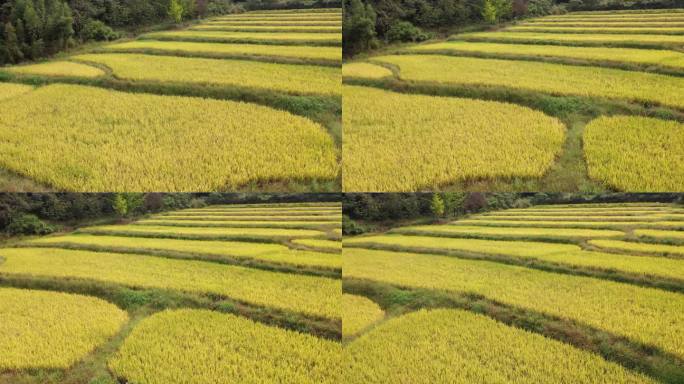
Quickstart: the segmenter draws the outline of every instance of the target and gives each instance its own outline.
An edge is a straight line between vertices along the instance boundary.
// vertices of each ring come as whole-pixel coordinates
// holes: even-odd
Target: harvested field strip
[[[327,240],[317,239],[296,239],[291,241],[292,243],[306,246],[316,248],[329,250],[338,252],[342,252],[342,242],[338,241]]]
[[[684,257],[684,246],[669,245],[663,244],[637,243],[639,242],[613,240],[591,240],[587,242],[591,245],[608,250],[615,250],[629,253],[662,255],[667,256]]]
[[[495,86],[560,95],[573,95],[587,97],[600,97],[645,102],[651,102],[673,107],[684,109],[684,93],[680,92],[684,87],[684,78],[680,78],[656,74],[626,71],[616,69],[543,63],[536,62],[427,55],[403,55],[399,56],[383,56],[373,59],[398,66],[401,71],[401,78],[405,80],[465,85]],[[545,73],[545,77],[539,77],[537,73]]]
[[[72,278],[119,284],[130,287],[168,289],[195,293],[220,295],[247,303],[333,319],[341,317],[339,300],[341,280],[266,271],[200,261],[182,260],[140,255],[43,248],[16,248],[0,250],[0,256],[6,260],[0,267],[0,274],[45,277],[59,279]]]
[[[132,224],[130,225],[116,225],[96,226],[79,229],[78,233],[103,234],[108,234],[118,236],[143,236],[158,237],[210,239],[256,239],[266,241],[273,241],[279,239],[283,239],[301,237],[313,237],[322,235],[325,233],[317,230],[293,229],[263,228],[211,228],[189,227],[170,227],[147,225],[144,226]]]
[[[339,69],[320,66],[269,63],[244,60],[231,60],[128,54],[87,54],[73,57],[74,59],[103,64],[112,69],[116,77],[132,80],[136,80],[194,84],[227,85],[283,92],[302,95],[313,94],[332,96],[341,94],[341,82]]]
[[[64,61],[54,61],[44,63],[25,65],[16,66],[5,68],[0,68],[0,71],[5,71],[18,74],[27,75],[54,76],[80,77],[93,78],[106,75],[106,74],[103,70],[93,66],[79,63]]]
[[[33,369],[64,369],[69,368],[116,334],[128,319],[128,315],[116,306],[100,299],[80,295],[34,290],[24,290],[9,288],[0,288],[0,352],[0,372]]]
[[[381,320],[384,316],[384,311],[374,302],[365,297],[348,294],[342,294],[342,323],[343,327],[342,332],[344,337],[350,337],[354,336],[375,323]]]
[[[647,47],[666,48],[679,46],[684,44],[684,36],[676,35],[653,35],[645,34],[641,35],[631,34],[572,34],[517,32],[507,32],[481,32],[462,34],[453,37],[457,39],[478,41],[531,43],[540,44],[573,45],[630,47],[635,48]]]
[[[337,46],[341,45],[341,34],[337,34],[327,33],[323,34],[317,33],[291,33],[242,32],[182,31],[168,31],[164,32],[149,33],[140,37],[142,39],[161,40],[184,41],[215,42],[224,42],[233,43],[242,42],[249,43],[276,44],[295,43],[305,45],[314,45],[310,43],[321,45]]]
[[[343,122],[345,129],[343,155],[346,160],[343,165],[343,187],[345,191],[413,191],[446,185],[461,181],[508,177],[541,177],[553,163],[560,150],[565,137],[565,128],[559,120],[525,107],[497,102],[447,97],[438,97],[397,93],[372,88],[345,86]],[[449,67],[440,69],[440,76],[450,71]]]
[[[563,229],[536,227],[512,228],[483,227],[475,226],[431,225],[424,225],[422,226],[414,226],[402,227],[389,231],[394,233],[413,234],[423,234],[431,236],[446,236],[453,235],[457,237],[475,236],[484,237],[490,236],[494,237],[509,238],[566,239],[597,238],[622,237],[626,234],[622,231],[606,230],[582,229]]]
[[[340,222],[342,218],[341,215],[317,216],[269,216],[265,215],[251,216],[229,215],[190,215],[171,214],[167,215],[160,215],[152,217],[159,220],[175,220],[202,221],[239,221],[248,223],[252,221],[289,221],[294,220],[304,222],[309,222],[313,223],[320,222],[328,222],[333,221]]]
[[[635,116],[604,116],[591,121],[584,129],[583,143],[589,175],[592,179],[600,181],[610,187],[619,190],[663,192],[683,190],[684,186],[684,124],[678,122]]]
[[[329,33],[341,33],[342,30],[341,26],[322,27],[320,26],[291,26],[287,27],[279,26],[236,26],[214,25],[201,25],[189,28],[189,30],[206,31],[230,31],[267,32],[306,32]]]
[[[684,221],[660,221],[644,222],[622,221],[551,221],[501,220],[490,220],[483,218],[481,219],[471,219],[461,220],[451,223],[451,225],[481,225],[507,227],[532,227],[536,226],[540,227],[563,228],[608,228],[606,229],[631,227],[640,228],[684,228]]]
[[[527,26],[514,26],[506,29],[507,31],[518,32],[566,33],[586,33],[590,34],[599,33],[639,34],[653,34],[676,35],[680,35],[684,34],[684,28],[676,27],[645,27],[641,28],[635,27],[565,27]]]
[[[345,248],[343,252],[343,265],[345,277],[364,279],[403,286],[482,295],[490,300],[578,322],[655,347],[676,355],[681,359],[684,355],[684,319],[681,315],[684,311],[684,295],[650,288],[645,288],[593,278],[566,275],[483,261],[463,260],[451,257]]]
[[[353,77],[370,78],[377,79],[387,77],[392,77],[393,75],[392,71],[384,67],[378,65],[367,63],[360,62],[356,63],[348,63],[343,65],[342,70],[342,77]]]
[[[140,40],[109,45],[104,47],[105,50],[122,51],[157,51],[169,53],[181,52],[187,54],[210,54],[215,57],[235,55],[296,58],[309,59],[317,59],[341,61],[341,49],[333,47],[303,47],[249,44],[230,44],[208,43],[176,42],[171,42],[144,40]]]
[[[159,239],[80,234],[54,237],[47,237],[31,241],[26,245],[52,246],[56,248],[84,246],[94,250],[120,252],[124,250],[145,254],[149,253],[163,255],[165,251],[172,256],[220,261],[224,258],[248,259],[252,260],[285,265],[332,268],[339,269],[341,265],[341,259],[327,253],[294,250],[279,244],[256,243],[252,242],[246,243],[223,241]]]
[[[603,61],[615,63],[629,63],[639,65],[654,65],[671,68],[684,69],[684,53],[670,50],[645,50],[625,48],[570,47],[550,45],[512,44],[480,43],[460,41],[416,45],[408,50],[413,51],[437,52],[441,51],[456,53],[473,54],[482,53],[500,55],[509,55],[513,57],[542,57],[587,60]]]
[[[407,378],[413,383],[437,383],[447,376],[452,384],[470,384],[476,380],[483,383],[507,382],[507,378],[513,378],[511,382],[558,383],[567,380],[574,383],[595,383],[597,378],[613,383],[656,383],[652,379],[605,360],[597,355],[519,328],[511,327],[479,314],[450,309],[422,310],[393,319],[377,327],[345,347],[344,371],[347,384],[401,382]]]
[[[262,324],[241,317],[204,310],[183,309],[159,313],[145,319],[138,324],[109,363],[109,367],[116,375],[130,382],[149,384],[162,384],[179,382],[192,383],[243,383],[248,384],[281,382],[286,377],[288,382],[307,384],[321,383],[326,384],[338,383],[341,376],[340,360],[342,351],[341,343]]]
[[[0,125],[0,166],[61,190],[88,192],[109,191],[216,191],[230,186],[237,187],[257,180],[333,180],[338,173],[337,151],[333,140],[323,127],[305,118],[254,104],[187,97],[134,94],[84,86],[53,84],[2,103],[4,112]],[[270,148],[256,154],[254,148]]]
[[[304,221],[253,221],[249,222],[243,221],[234,221],[188,220],[173,220],[161,218],[157,219],[143,219],[133,224],[140,225],[171,226],[204,227],[224,227],[247,228],[317,228],[323,226],[340,226],[342,222],[338,221],[310,222]]]
[[[663,278],[668,280],[670,286],[680,291],[684,291],[684,261],[659,257],[633,256],[587,251],[582,250],[577,246],[571,246],[563,250],[548,243],[521,242],[428,237],[428,236],[389,236],[360,237],[358,242],[345,242],[345,244],[358,244],[362,247],[368,247],[378,246],[394,250],[413,252],[455,253],[458,257],[458,252],[472,253],[496,256],[507,256],[525,260],[538,260],[566,267],[578,268],[585,272],[590,272],[590,270],[620,272],[629,274],[633,281],[648,277]],[[508,260],[494,257],[493,261],[506,261]],[[526,249],[525,246],[538,248],[533,251]]]
[[[31,86],[20,84],[4,83],[0,83],[0,101],[22,95],[31,91],[35,89]]]
[[[653,238],[661,240],[671,240],[684,243],[684,231],[678,231],[658,230],[638,229],[633,231],[636,236],[643,237]]]

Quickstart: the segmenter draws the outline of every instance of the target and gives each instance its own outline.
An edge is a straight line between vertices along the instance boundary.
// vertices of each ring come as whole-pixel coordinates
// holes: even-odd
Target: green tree
[[[23,54],[20,47],[14,26],[10,22],[6,22],[4,30],[5,44],[5,49],[8,62],[15,63],[23,59]]]
[[[495,4],[495,0],[484,0],[483,4],[482,13],[483,18],[487,23],[494,24],[497,22],[498,18],[497,13],[497,9]]]
[[[373,8],[370,4],[365,4],[360,0],[349,0],[350,3],[344,2],[343,37],[343,51],[346,56],[350,56],[356,53],[369,49],[375,44],[376,34],[375,28],[376,20],[376,14]]]
[[[114,211],[118,216],[123,217],[127,216],[129,211],[127,201],[123,193],[117,193],[114,197],[112,207]]]
[[[432,199],[430,207],[431,211],[435,217],[443,217],[445,213],[445,205],[443,200],[439,193],[434,193]]]
[[[169,8],[169,15],[172,19],[173,21],[177,23],[181,23],[183,19],[184,10],[182,5],[180,1],[178,0],[171,0]]]
[[[134,213],[138,212],[143,207],[144,199],[144,195],[141,193],[115,193],[113,199],[112,204],[112,208],[116,214],[121,217],[125,217],[129,216]]]

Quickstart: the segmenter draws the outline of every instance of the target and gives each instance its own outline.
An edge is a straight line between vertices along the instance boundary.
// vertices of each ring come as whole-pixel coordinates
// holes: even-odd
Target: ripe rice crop
[[[589,20],[585,21],[547,21],[543,19],[526,22],[518,25],[535,26],[552,26],[575,27],[635,27],[684,27],[684,20],[680,21],[659,21],[655,22],[627,21],[593,21]]]
[[[308,15],[238,15],[219,17],[211,20],[230,21],[237,20],[266,21],[270,20],[287,21],[341,21],[341,15],[312,14]]]
[[[305,212],[303,213],[322,212],[328,213],[331,212],[339,212],[340,206],[286,206],[270,207],[248,206],[218,205],[213,205],[203,208],[196,208],[186,209],[176,212],[225,212],[234,213],[243,212],[255,213],[260,212],[264,214],[272,213],[277,214],[288,213],[286,214]]]
[[[466,235],[488,237],[486,236],[513,238],[522,238],[529,237],[555,239],[596,238],[621,237],[625,235],[623,231],[607,230],[583,229],[564,229],[535,227],[513,228],[485,227],[468,225],[464,226],[442,225],[423,225],[421,226],[413,226],[401,227],[391,231],[397,233],[413,233],[431,235],[442,235],[468,236]]]
[[[43,63],[17,66],[5,68],[0,68],[2,70],[18,74],[29,75],[54,76],[61,76],[82,77],[93,78],[105,75],[104,71],[96,67],[90,65],[65,61],[55,61]]]
[[[338,226],[342,223],[338,221],[316,222],[302,221],[253,221],[249,222],[243,221],[230,221],[192,220],[175,220],[167,219],[163,218],[139,220],[136,224],[143,225],[170,226],[201,227],[225,227],[248,228],[316,228],[327,225],[334,225]]]
[[[263,32],[234,32],[190,31],[171,31],[150,33],[141,36],[142,39],[182,41],[221,42],[236,43],[240,42],[253,43],[269,43],[273,44],[286,43],[296,43],[300,44],[315,43],[323,45],[332,45],[336,46],[341,44],[341,34],[325,33],[297,33],[291,32],[279,33],[275,32],[271,33]]]
[[[587,215],[572,214],[564,215],[556,214],[532,213],[527,214],[523,213],[517,214],[507,214],[504,212],[495,212],[491,214],[485,214],[471,217],[472,219],[497,220],[527,220],[532,221],[536,220],[549,221],[616,221],[633,221],[637,222],[663,220],[664,216],[654,214],[638,215],[601,215],[603,214]]]
[[[628,241],[610,240],[589,240],[589,244],[600,248],[645,254],[657,254],[677,256],[684,256],[684,246],[660,244],[640,243]]]
[[[194,215],[188,214],[184,215],[177,213],[178,214],[159,215],[154,217],[160,219],[179,220],[198,221],[202,220],[213,221],[240,221],[248,223],[251,221],[260,221],[264,220],[271,221],[284,221],[295,220],[315,223],[316,222],[341,221],[341,215],[315,216],[289,216],[285,215],[281,216],[271,215],[272,216],[264,215],[224,215],[216,214],[204,215],[200,214]]]
[[[392,77],[393,75],[392,71],[384,67],[374,64],[360,62],[352,63],[344,64],[342,68],[342,77],[353,77],[372,78],[377,79],[387,77]]]
[[[638,230],[634,230],[634,235],[642,237],[649,237],[658,239],[663,240],[667,240],[684,241],[684,231],[680,231],[672,230],[674,231],[662,230],[636,229]]]
[[[565,128],[560,121],[528,108],[504,103],[478,100],[403,94],[362,87],[345,86],[343,122],[345,129],[343,152],[344,191],[412,191],[472,179],[507,177],[540,177],[551,166],[560,150],[565,137]]]
[[[201,25],[190,28],[189,30],[206,31],[230,31],[269,32],[306,32],[329,33],[341,33],[342,29],[341,26],[237,26],[215,25]]]
[[[323,127],[304,118],[254,104],[196,98],[124,93],[89,87],[56,84],[43,87],[28,94],[3,103],[4,114],[0,124],[0,162],[1,166],[59,189],[75,191],[210,191],[226,187],[244,185],[257,179],[266,180],[334,179],[338,171],[335,143]],[[255,152],[255,148],[269,148]]]
[[[418,45],[410,48],[411,51],[442,51],[474,53],[484,53],[521,56],[548,57],[588,60],[597,60],[618,63],[626,63],[644,65],[655,65],[680,69],[684,69],[684,53],[675,51],[663,50],[650,50],[623,48],[574,47],[549,45],[514,44],[482,43],[459,41],[446,42]]]
[[[101,63],[111,68],[116,76],[131,80],[235,86],[286,92],[294,94],[306,94],[339,95],[341,84],[339,68],[259,62],[244,60],[229,60],[131,54],[88,54],[76,56],[75,59]]]
[[[570,44],[581,45],[612,46],[635,47],[673,47],[684,44],[684,36],[680,35],[628,34],[576,34],[566,33],[562,34],[554,33],[511,32],[504,31],[500,32],[479,32],[463,34],[454,37],[466,40],[507,42],[525,42],[547,44],[557,44],[566,45]]]
[[[199,25],[213,25],[220,26],[218,25],[229,26],[335,26],[340,27],[342,26],[342,22],[338,20],[324,21],[309,21],[305,20],[293,21],[283,21],[275,19],[273,20],[251,21],[252,20],[239,20],[231,21],[209,20]]]
[[[322,219],[333,216],[336,219],[341,217],[340,209],[335,210],[319,211],[271,211],[273,212],[265,211],[241,210],[228,211],[224,210],[206,211],[177,211],[169,213],[169,216],[181,216],[196,219],[206,218],[253,217],[261,217],[267,220],[277,217],[299,220],[306,218]],[[166,214],[160,214],[159,217],[166,217]]]
[[[383,319],[384,315],[384,311],[374,302],[366,297],[348,294],[342,294],[342,332],[344,337],[350,337],[355,335],[367,328],[371,325]]]
[[[86,279],[100,283],[110,283],[133,287],[177,290],[194,293],[219,295],[252,304],[330,318],[340,318],[341,314],[339,299],[341,292],[341,281],[327,278],[283,273],[191,260],[179,260],[143,255],[42,248],[17,248],[0,250],[0,255],[7,260],[0,267],[0,273],[11,275],[26,275],[59,279]]]
[[[684,93],[680,92],[684,87],[684,78],[606,68],[568,65],[523,61],[427,55],[378,56],[378,61],[397,65],[401,71],[401,78],[407,80],[434,82],[442,84],[449,84],[491,86],[498,86],[530,91],[544,92],[556,95],[574,95],[588,97],[599,97],[651,102],[673,107],[684,109]]]
[[[630,227],[648,228],[663,227],[684,228],[684,221],[651,221],[645,222],[623,221],[546,221],[539,220],[537,221],[515,220],[490,220],[484,218],[480,219],[467,219],[452,223],[454,225],[485,225],[507,227],[527,227],[532,226],[560,228],[604,228],[608,229]]]
[[[613,116],[611,117],[600,117],[590,122],[585,128],[583,137],[585,156],[590,177],[618,190],[662,192],[684,190],[684,124],[677,122],[637,116]]]
[[[117,333],[128,320],[127,314],[114,305],[100,299],[78,295],[46,291],[0,288],[0,351],[0,372],[40,368],[49,368],[64,369],[69,368]]]
[[[490,300],[583,323],[602,330],[659,348],[684,358],[684,336],[681,332],[684,327],[684,296],[678,293],[585,277],[546,272],[522,267],[484,261],[462,260],[454,257],[344,248],[343,254],[344,278],[357,278],[412,287],[482,295]]]
[[[296,239],[291,241],[292,243],[316,248],[325,249],[341,252],[342,248],[342,244],[340,241],[336,241],[320,239]]]
[[[163,254],[167,252],[175,256],[179,253],[183,254],[190,258],[199,256],[207,258],[220,260],[226,258],[248,259],[286,265],[337,268],[341,268],[341,259],[326,253],[292,250],[283,245],[266,243],[198,240],[162,239],[79,234],[53,237],[40,238],[29,242],[28,244],[45,245],[59,247],[63,244],[92,247],[101,250],[118,250],[122,248],[140,253],[150,252],[156,254]]]
[[[126,339],[117,353],[109,363],[109,367],[117,376],[138,384],[153,384],[184,383],[189,384],[212,383],[218,384],[239,383],[250,384],[273,383],[331,384],[339,382],[341,375],[340,361],[342,348],[340,343],[297,332],[257,323],[251,320],[228,314],[222,314],[206,310],[185,310],[164,311],[142,320]]]
[[[21,84],[5,83],[0,83],[0,101],[18,96],[29,92],[35,89],[33,87]]]
[[[143,52],[148,50],[165,52],[170,53],[178,52],[187,53],[210,54],[219,57],[222,55],[248,55],[272,57],[298,58],[309,59],[323,59],[328,60],[341,61],[341,52],[340,48],[332,47],[311,47],[244,44],[200,43],[186,42],[170,42],[146,40],[134,41],[114,44],[103,47],[108,50],[141,51]]]
[[[507,31],[520,32],[532,32],[567,33],[597,33],[642,34],[666,34],[679,35],[684,34],[684,28],[678,27],[614,27],[610,26],[594,27],[564,27],[560,26],[556,27],[540,26],[514,26],[506,29]]]
[[[348,244],[361,243],[361,246],[371,245],[383,245],[410,252],[414,250],[439,252],[448,251],[494,255],[510,256],[521,259],[535,259],[565,266],[616,271],[629,273],[634,275],[662,277],[681,281],[684,285],[684,264],[679,260],[666,259],[659,257],[639,257],[607,253],[584,251],[574,244],[562,248],[560,244],[533,242],[482,240],[422,236],[381,236],[360,237],[357,241],[344,242]]]
[[[311,237],[322,235],[323,232],[316,230],[294,229],[264,228],[222,228],[218,227],[214,228],[170,226],[138,225],[132,224],[130,225],[109,225],[88,227],[78,230],[82,233],[119,235],[130,236],[142,236],[147,235],[153,237],[189,237],[201,239],[208,239],[231,238],[238,239],[242,238],[247,239],[261,239],[268,240],[278,238]]]
[[[346,384],[357,384],[410,382],[417,384],[428,384],[448,381],[453,384],[488,383],[553,383],[568,382],[589,384],[603,381],[613,383],[655,383],[647,377],[631,371],[615,363],[606,361],[598,355],[528,331],[506,325],[484,316],[460,310],[439,309],[427,311],[422,310],[390,320],[346,346],[343,359]]]

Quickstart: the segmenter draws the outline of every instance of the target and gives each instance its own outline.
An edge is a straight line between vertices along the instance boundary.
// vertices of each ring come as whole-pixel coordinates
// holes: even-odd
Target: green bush
[[[357,235],[365,233],[366,229],[362,226],[358,224],[353,220],[348,217],[347,215],[343,215],[342,225],[343,235]]]
[[[30,214],[23,214],[13,218],[5,230],[11,235],[44,235],[49,234],[55,231],[54,227],[41,221],[37,216]]]
[[[389,42],[401,41],[404,42],[418,42],[427,40],[431,37],[429,33],[424,32],[419,28],[415,26],[411,23],[407,21],[400,21],[393,24],[388,31],[386,36]]]
[[[86,23],[80,35],[83,41],[109,41],[117,39],[119,36],[114,30],[101,21],[97,20],[89,19]]]

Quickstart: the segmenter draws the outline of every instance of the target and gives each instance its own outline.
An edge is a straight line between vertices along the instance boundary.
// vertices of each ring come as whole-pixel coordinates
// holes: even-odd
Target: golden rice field
[[[10,288],[0,288],[0,352],[0,372],[44,368],[65,369],[70,367],[114,336],[128,320],[128,315],[114,305],[96,298],[64,293],[35,290],[26,290]]]
[[[236,26],[214,25],[200,25],[190,28],[190,30],[203,31],[216,31],[239,32],[245,31],[252,32],[306,32],[329,33],[341,33],[342,29],[341,26],[308,26],[310,25],[302,26]]]
[[[111,68],[115,75],[121,78],[137,81],[152,81],[170,83],[184,83],[218,85],[228,85],[301,94],[335,95],[340,93],[340,80],[339,69],[331,67],[268,63],[243,60],[226,60],[143,55],[139,54],[88,54],[73,57],[73,59],[99,63]]]
[[[30,86],[20,84],[4,83],[0,83],[0,100],[3,100],[12,98],[32,91],[34,88]]]
[[[231,214],[222,215],[221,213],[197,214],[185,214],[178,212],[174,214],[167,214],[156,216],[159,219],[198,221],[240,221],[244,222],[257,221],[288,221],[293,220],[305,222],[325,222],[334,221],[338,222],[342,219],[340,215],[292,215],[294,216],[282,215],[248,214],[249,215]]]
[[[213,191],[229,187],[234,188],[255,181],[306,179],[332,180],[337,173],[337,153],[332,139],[323,127],[308,119],[254,104],[184,97],[124,93],[90,87],[57,84],[43,87],[22,96],[5,101],[2,106],[7,109],[0,124],[0,166],[43,183],[67,190],[86,191]],[[256,153],[252,148],[269,148]]]
[[[261,239],[284,238],[309,237],[323,235],[323,232],[318,230],[296,229],[268,228],[258,228],[244,227],[232,228],[228,227],[224,228],[218,227],[190,227],[174,226],[152,225],[141,225],[132,224],[128,225],[109,225],[88,227],[77,231],[80,233],[101,234],[120,234],[145,235],[153,237],[181,237],[205,239],[217,239],[221,238],[244,239]]]
[[[369,63],[358,62],[356,63],[348,63],[343,65],[342,70],[342,77],[356,77],[376,79],[388,77],[392,77],[393,75],[392,71],[387,68],[377,65]]]
[[[105,73],[102,69],[89,65],[80,63],[65,61],[55,61],[45,63],[25,65],[0,69],[12,73],[27,75],[60,76],[93,78],[105,75]]]
[[[341,49],[333,47],[276,46],[272,45],[244,44],[204,43],[182,42],[156,41],[150,40],[139,40],[112,44],[104,47],[105,50],[120,51],[142,52],[149,51],[159,51],[173,53],[179,52],[187,54],[209,54],[218,57],[222,55],[229,56],[233,55],[295,58],[312,59],[322,59],[334,61],[341,61]]]
[[[292,243],[312,247],[312,248],[323,249],[335,252],[342,252],[342,244],[340,241],[336,241],[320,239],[304,239],[296,239],[292,240]]]
[[[390,320],[355,340],[345,347],[343,365],[346,382],[355,384],[401,382],[409,378],[411,383],[428,383],[445,382],[462,384],[475,383],[557,383],[566,381],[576,383],[653,383],[657,382],[643,375],[634,373],[615,363],[609,362],[595,354],[575,348],[567,344],[497,322],[484,316],[459,310],[439,309],[430,311],[422,310]]]
[[[314,44],[332,46],[339,46],[341,43],[341,33],[335,33],[277,32],[231,32],[209,31],[197,31],[188,30],[184,31],[177,31],[155,32],[143,35],[140,39],[157,40],[200,41],[212,42],[243,43],[268,43],[279,44],[288,43],[292,44],[297,43],[302,45],[309,44]]]
[[[532,226],[559,228],[617,228],[621,229],[634,227],[637,228],[652,228],[656,227],[675,228],[684,228],[684,221],[651,221],[645,222],[623,221],[563,221],[541,220],[534,221],[518,220],[488,220],[486,216],[481,218],[477,218],[459,221],[458,224],[467,225],[483,225],[506,226],[514,227],[519,226],[525,227]]]
[[[342,294],[343,323],[343,333],[344,337],[351,337],[384,318],[384,311],[374,302],[362,296],[347,294]]]
[[[665,241],[672,240],[682,242],[684,241],[684,231],[680,230],[662,230],[640,229],[635,229],[634,232],[635,236],[653,238]]]
[[[586,33],[590,34],[594,33],[629,34],[655,34],[678,35],[684,34],[684,28],[678,27],[558,27],[536,26],[525,26],[514,26],[507,29],[507,30],[515,32],[540,32],[563,33]]]
[[[554,161],[561,148],[566,130],[561,122],[534,110],[510,104],[476,100],[404,94],[363,87],[345,86],[343,123],[345,128],[343,151],[344,191],[411,191],[438,187],[467,180],[510,176],[523,177],[538,177],[544,174]]]
[[[445,224],[398,227],[385,233],[373,233],[345,238],[343,250],[344,292],[374,300],[369,303],[390,307],[383,320],[368,328],[361,325],[352,337],[345,340],[344,365],[349,383],[373,383],[398,382],[409,378],[412,383],[444,382],[442,378],[448,377],[450,383],[513,383],[570,381],[580,383],[621,382],[678,382],[678,361],[684,357],[684,324],[680,314],[684,309],[684,266],[680,244],[641,242],[639,236],[651,235],[650,230],[630,231],[538,228],[531,225],[520,228],[501,226],[475,226],[472,219]],[[474,217],[523,217],[537,212],[553,214],[548,219],[562,224],[563,211],[575,216],[579,212],[599,222],[612,220],[605,212],[613,209],[620,215],[638,212],[646,217],[678,214],[680,206],[665,204],[604,204],[551,205],[496,211]],[[647,370],[613,360],[614,353],[636,353],[640,362],[648,358],[635,351],[643,345],[652,348],[653,353],[670,353],[674,361],[670,367],[653,365]],[[630,346],[614,347],[610,338],[624,338]],[[684,231],[653,231],[671,236]],[[444,302],[440,297],[451,297],[454,301]],[[558,243],[559,237],[573,243]],[[559,323],[580,324],[574,328]],[[343,307],[343,328],[347,310]],[[546,317],[556,318],[548,324]],[[528,239],[538,235],[536,242]]]
[[[613,117],[602,117],[592,121],[585,127],[584,136],[585,151],[589,174],[592,178],[603,181],[608,185],[619,190],[663,192],[680,190],[684,183],[684,124],[674,121],[669,121],[650,118],[630,116],[615,116]]]
[[[341,375],[340,361],[342,350],[340,343],[300,333],[258,323],[232,315],[203,310],[178,310],[159,313],[142,321],[125,340],[121,348],[109,363],[109,367],[120,377],[124,377],[132,382],[149,384],[184,383],[246,383],[250,384],[284,382],[311,384],[339,382]]]
[[[462,39],[468,41],[483,41],[502,42],[521,43],[523,42],[537,44],[586,45],[636,47],[675,47],[684,44],[684,36],[680,35],[631,34],[605,33],[599,34],[577,33],[555,33],[533,32],[518,32],[499,31],[495,32],[477,32],[458,35],[458,39]]]
[[[170,226],[193,227],[197,226],[202,227],[235,227],[290,228],[316,228],[322,225],[335,226],[339,226],[341,222],[337,221],[314,222],[289,220],[287,221],[253,221],[249,222],[241,221],[237,221],[187,220],[171,220],[163,217],[157,218],[140,220],[137,224],[144,225],[157,225]]]

